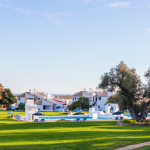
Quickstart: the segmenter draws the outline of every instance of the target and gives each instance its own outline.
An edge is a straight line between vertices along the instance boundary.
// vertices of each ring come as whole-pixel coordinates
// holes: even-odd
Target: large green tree
[[[141,96],[144,97],[150,98],[150,90],[149,86],[150,84],[148,84],[145,86],[144,85],[141,81],[140,77],[137,74],[135,69],[134,68],[130,68],[125,64],[121,61],[119,65],[114,68],[110,69],[110,72],[104,73],[105,74],[101,76],[101,81],[99,85],[99,88],[104,89],[109,88],[113,91],[116,88],[118,88],[118,91],[117,96],[118,102],[117,102],[122,109],[125,107],[128,109],[133,120],[135,120],[139,122],[143,122],[145,121],[148,114],[148,107],[150,102],[149,101],[142,104],[141,109],[140,108],[136,103],[140,98]],[[149,71],[145,73],[145,76],[149,82],[150,83],[150,69]]]
[[[81,97],[83,96],[79,97],[77,101],[76,101],[71,104],[69,109],[72,110],[76,109],[77,107],[81,107],[83,109],[89,109],[89,98],[85,97]]]
[[[17,101],[15,97],[11,92],[10,89],[4,89],[3,93],[2,91],[2,96],[0,100],[0,104],[6,104],[7,108],[11,106],[9,105],[16,103]]]

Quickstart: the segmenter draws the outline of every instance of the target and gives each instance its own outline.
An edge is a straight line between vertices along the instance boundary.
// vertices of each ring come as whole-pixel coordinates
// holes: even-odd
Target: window
[[[97,102],[97,98],[96,96],[96,100]]]
[[[17,99],[20,100],[20,98]]]
[[[37,99],[40,100],[40,98]]]
[[[99,100],[101,100],[101,97],[99,97]]]
[[[100,109],[100,105],[98,105],[99,110]]]
[[[76,96],[75,99],[76,101]]]

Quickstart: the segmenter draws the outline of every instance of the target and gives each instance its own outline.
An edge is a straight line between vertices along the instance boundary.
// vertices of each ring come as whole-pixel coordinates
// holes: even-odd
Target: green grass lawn
[[[116,122],[106,121],[96,121],[84,123],[64,122],[47,122],[44,124],[20,122],[15,121],[7,118],[7,111],[0,111],[0,150],[6,150],[10,149],[15,150],[25,149],[34,150],[44,149],[49,150],[47,149],[54,150],[109,150],[134,144],[150,141],[150,127],[134,127],[116,126]],[[50,115],[59,114],[52,112],[54,113],[46,112]],[[23,115],[25,112],[17,112]]]
[[[133,149],[136,150],[150,150],[150,145],[146,145],[148,146],[144,146],[139,148]]]

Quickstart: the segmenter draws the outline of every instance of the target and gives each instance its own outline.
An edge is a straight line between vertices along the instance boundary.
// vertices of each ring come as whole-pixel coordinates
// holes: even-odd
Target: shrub
[[[139,123],[135,120],[123,120],[124,123]]]
[[[150,121],[150,119],[148,119],[145,121],[149,123]]]
[[[25,107],[25,104],[23,103],[19,103],[18,107],[19,109],[23,109],[24,111]]]

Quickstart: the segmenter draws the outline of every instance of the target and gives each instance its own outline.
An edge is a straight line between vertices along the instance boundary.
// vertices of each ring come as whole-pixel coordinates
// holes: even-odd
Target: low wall
[[[142,124],[130,123],[126,123],[118,121],[117,124],[117,125],[128,126],[150,126],[150,124]]]

